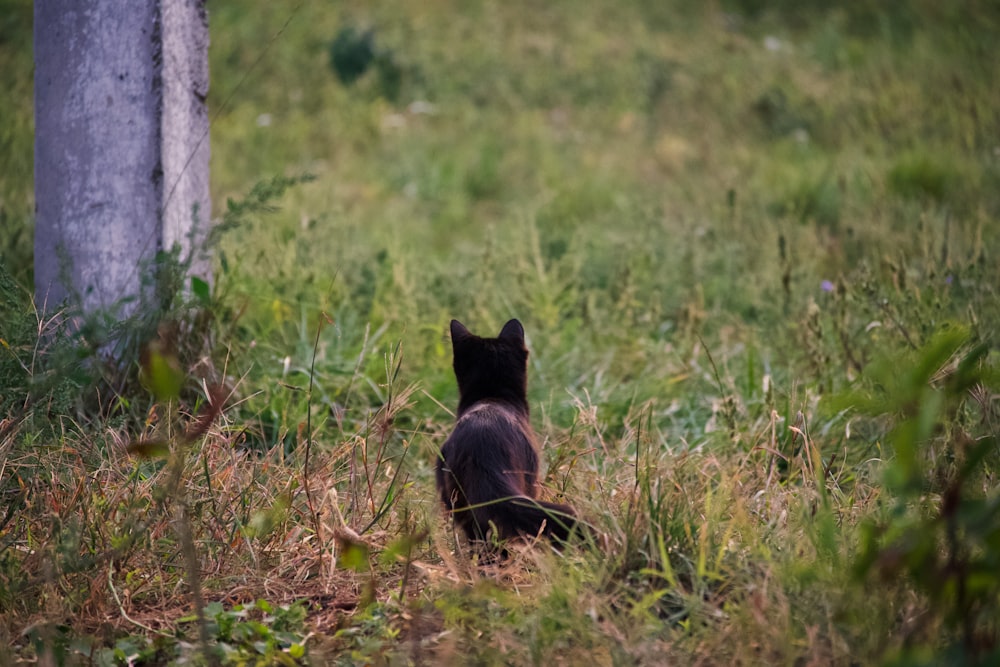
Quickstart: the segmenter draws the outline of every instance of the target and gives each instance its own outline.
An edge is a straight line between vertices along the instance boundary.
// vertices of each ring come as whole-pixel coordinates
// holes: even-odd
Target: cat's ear
[[[473,334],[461,323],[458,320],[452,319],[450,326],[451,337],[453,345],[473,336]]]
[[[514,341],[522,345],[524,344],[524,329],[520,322],[516,319],[512,319],[506,323],[499,334],[499,339]]]

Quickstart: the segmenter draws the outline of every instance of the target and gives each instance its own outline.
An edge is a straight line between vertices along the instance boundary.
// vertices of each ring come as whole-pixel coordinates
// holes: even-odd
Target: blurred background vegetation
[[[31,2],[0,2],[0,302],[3,493],[12,508],[0,527],[0,607],[13,622],[3,631],[27,654],[59,642],[46,634],[33,647],[17,633],[32,623],[54,624],[75,637],[97,637],[85,618],[142,610],[170,625],[181,541],[170,538],[160,467],[125,457],[125,442],[172,433],[210,400],[213,382],[232,392],[215,428],[187,454],[185,474],[199,553],[219,565],[205,584],[214,601],[248,567],[244,596],[307,600],[296,630],[319,629],[313,659],[542,662],[556,656],[605,664],[704,659],[766,664],[984,661],[998,656],[997,331],[1000,327],[1000,58],[1000,6],[988,0],[820,3],[758,0],[690,1],[279,3],[209,0],[215,284],[150,315],[187,380],[178,400],[156,400],[138,383],[139,355],[119,369],[91,362],[95,341],[47,337],[30,304],[32,212]],[[434,500],[431,468],[457,402],[445,325],[454,316],[483,334],[518,316],[532,348],[530,396],[548,470],[545,488],[573,500],[611,542],[603,558],[580,554],[485,578],[458,567]],[[374,601],[327,619],[332,599],[356,599],[364,572],[333,585],[325,576],[332,537],[302,487],[338,490],[345,519],[372,546]],[[375,557],[429,525],[433,539],[414,548],[423,590],[406,595],[408,564]],[[85,582],[141,577],[147,582],[130,602],[81,593]],[[103,480],[105,494],[78,494],[79,475]],[[114,638],[151,635],[126,622]],[[133,638],[160,660],[172,650]],[[313,449],[315,477],[303,468],[307,442]],[[42,509],[61,498],[55,519]]]

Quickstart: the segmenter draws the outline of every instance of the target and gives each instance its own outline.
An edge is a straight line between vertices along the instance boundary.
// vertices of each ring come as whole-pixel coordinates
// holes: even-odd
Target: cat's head
[[[486,338],[473,335],[463,324],[453,319],[450,326],[453,349],[453,366],[460,392],[460,412],[477,401],[485,399],[500,399],[526,408],[527,363],[528,351],[525,344],[524,330],[519,320],[513,319],[505,324],[496,338]]]

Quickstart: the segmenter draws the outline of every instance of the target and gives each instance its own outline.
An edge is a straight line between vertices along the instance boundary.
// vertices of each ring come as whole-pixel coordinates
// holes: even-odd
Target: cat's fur
[[[526,395],[528,352],[521,323],[515,319],[506,323],[497,338],[480,338],[455,319],[451,323],[454,370],[459,388],[460,398],[454,430],[442,447],[436,470],[437,485],[442,501],[470,540],[485,540],[490,535],[501,540],[540,534],[565,542],[577,524],[575,511],[570,506],[536,500],[539,463]]]

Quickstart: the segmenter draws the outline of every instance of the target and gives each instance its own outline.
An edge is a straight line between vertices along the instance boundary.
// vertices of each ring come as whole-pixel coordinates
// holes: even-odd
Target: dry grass
[[[932,558],[923,570],[906,569],[921,553],[948,554],[947,527],[996,495],[995,451],[970,474],[961,464],[997,435],[996,333],[1000,320],[997,199],[995,9],[977,0],[946,6],[928,0],[835,7],[730,0],[547,5],[435,2],[342,6],[212,2],[213,197],[222,216],[211,298],[143,312],[145,321],[97,326],[68,341],[66,312],[41,322],[29,298],[30,245],[15,226],[31,217],[31,169],[19,163],[30,143],[30,3],[15,0],[9,22],[0,21],[1,55],[18,102],[0,106],[3,180],[0,282],[0,663],[40,658],[24,629],[37,629],[50,646],[94,637],[101,646],[177,633],[193,644],[193,581],[215,611],[258,600],[277,605],[303,600],[306,619],[263,620],[305,640],[313,664],[860,664],[963,659],[945,651],[996,633],[993,602],[969,609],[932,585],[963,569]],[[445,323],[453,316],[486,327],[519,317],[528,332],[531,416],[543,442],[544,495],[571,502],[595,529],[599,539],[556,555],[545,542],[516,551],[508,563],[479,564],[442,516],[433,486],[433,462],[451,426],[455,392]],[[368,29],[404,72],[396,101],[377,71],[345,86],[327,66],[329,44],[343,28]],[[920,352],[941,331],[957,330],[987,350],[969,367],[983,371],[974,387],[959,386],[961,353],[919,377]],[[157,398],[139,383],[140,350],[152,339],[183,373],[180,398]],[[900,484],[897,429],[923,410],[928,431],[914,446],[920,483]],[[967,554],[989,564],[988,531],[965,527]],[[120,334],[128,368],[105,365],[100,345]],[[168,662],[183,648],[176,642],[146,662]],[[309,171],[315,181],[266,175]]]

